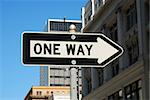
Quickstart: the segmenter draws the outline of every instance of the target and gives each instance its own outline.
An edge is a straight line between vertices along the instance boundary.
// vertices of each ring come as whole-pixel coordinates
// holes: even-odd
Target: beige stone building
[[[124,49],[124,54],[118,59],[114,61],[110,64],[104,68],[82,68],[82,84],[83,88],[82,91],[83,96],[83,100],[149,100],[149,83],[150,77],[149,79],[150,74],[149,65],[149,31],[150,27],[149,22],[149,0],[89,0],[86,5],[82,9],[82,19],[83,25],[82,32],[102,32],[114,41],[121,45]]]
[[[70,87],[64,86],[32,86],[32,87],[24,99],[25,100],[70,100]]]

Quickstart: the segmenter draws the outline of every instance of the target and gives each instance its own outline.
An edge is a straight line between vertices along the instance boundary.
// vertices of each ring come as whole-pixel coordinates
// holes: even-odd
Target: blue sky
[[[23,99],[33,84],[34,85],[39,85],[39,67],[31,67],[23,66],[21,63],[21,35],[23,31],[43,31],[44,25],[48,18],[59,18],[63,19],[64,16],[67,16],[67,19],[80,19],[81,13],[81,7],[85,5],[87,1],[88,0],[0,0],[0,99],[5,100],[23,100]]]

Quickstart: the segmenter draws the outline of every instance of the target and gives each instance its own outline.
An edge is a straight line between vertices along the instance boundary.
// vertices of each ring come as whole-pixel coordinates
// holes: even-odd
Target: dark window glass
[[[99,85],[100,87],[103,83],[104,78],[103,75],[103,69],[99,68],[97,68],[98,75],[99,79]]]
[[[87,81],[88,85],[88,93],[92,92],[91,91],[91,81],[89,80]]]
[[[77,30],[75,31],[80,32],[81,30],[82,24],[81,23],[73,22],[64,22],[66,21],[62,22],[50,21],[50,30],[53,31],[69,31],[69,28],[71,24],[74,24],[76,26]]]
[[[42,95],[42,91],[39,91],[39,94]]]
[[[113,24],[113,25],[110,29],[110,37],[112,40],[117,42],[118,40],[118,36],[117,23]]]
[[[108,100],[123,100],[122,91],[123,90],[120,90],[116,92],[109,96],[108,95]]]
[[[111,63],[112,69],[112,77],[116,76],[119,72],[119,62],[120,61],[116,60]]]
[[[141,87],[138,87],[140,82],[141,82],[141,80],[137,80],[139,81],[134,82],[131,84],[125,87],[125,100],[142,100],[142,91],[141,93],[142,89]]]
[[[70,86],[70,84],[50,84],[50,86]]]
[[[42,91],[37,91],[36,94],[38,95],[42,95]]]
[[[136,3],[132,4],[134,5],[131,5],[127,11],[127,30],[128,30],[134,25],[137,23],[137,16]]]
[[[119,63],[117,63],[114,67],[113,65],[112,71],[113,69],[113,74],[112,72],[113,76],[114,76],[118,74],[119,72]]]
[[[135,63],[138,59],[139,55],[139,51],[138,38],[137,32],[134,32],[133,35],[129,35],[129,37],[127,41],[127,45],[126,43],[129,59],[129,65],[131,65]]]
[[[112,95],[108,97],[108,100],[114,100],[113,97],[113,95]]]

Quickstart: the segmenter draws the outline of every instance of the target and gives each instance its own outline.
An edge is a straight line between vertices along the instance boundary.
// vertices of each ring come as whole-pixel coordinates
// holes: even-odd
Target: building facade
[[[60,86],[62,87],[58,86],[52,86],[54,87],[46,86],[32,86],[32,87],[24,99],[25,100],[70,100],[70,88],[68,87],[62,86],[64,87]]]
[[[86,5],[82,9],[82,20],[83,24],[82,31],[85,32],[102,32],[108,37],[120,45],[124,48],[124,54],[118,59],[114,61],[104,68],[82,68],[82,90],[83,100],[149,100],[149,83],[150,77],[149,79],[150,74],[149,65],[149,29],[150,29],[149,24],[149,0],[89,0]]]

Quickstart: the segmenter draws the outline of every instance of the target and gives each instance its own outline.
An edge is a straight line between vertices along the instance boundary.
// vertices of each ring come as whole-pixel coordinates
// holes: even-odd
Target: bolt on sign
[[[23,41],[22,39],[23,45],[23,57],[22,59],[24,64],[37,65],[61,65],[68,66],[66,65],[72,66],[91,67],[104,67],[111,62],[117,58],[122,55],[123,51],[122,47],[121,47],[103,34],[99,33],[80,33],[56,32],[24,32],[23,35]]]

